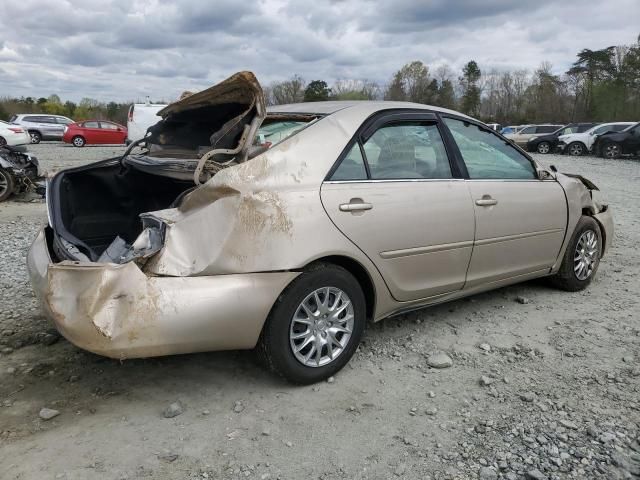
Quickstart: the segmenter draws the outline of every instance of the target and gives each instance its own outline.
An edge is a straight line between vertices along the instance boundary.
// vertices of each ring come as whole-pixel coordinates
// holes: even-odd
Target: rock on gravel
[[[39,415],[40,418],[46,421],[51,420],[61,414],[58,410],[47,408],[45,407],[40,410]]]
[[[178,402],[171,403],[163,412],[163,416],[166,418],[173,418],[177,416],[182,414],[184,411],[184,407],[180,401],[176,401]]]
[[[489,467],[482,467],[479,472],[479,476],[480,480],[494,480],[498,478],[498,476],[497,472],[493,469]]]
[[[438,352],[429,356],[427,360],[427,363],[430,367],[439,369],[448,368],[453,365],[453,360],[447,354],[442,352]]]

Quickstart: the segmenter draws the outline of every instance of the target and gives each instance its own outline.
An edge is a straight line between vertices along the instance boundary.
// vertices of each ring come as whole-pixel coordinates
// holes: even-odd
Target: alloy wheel
[[[541,142],[538,146],[537,149],[538,153],[543,154],[548,154],[550,150],[550,146],[549,143],[545,142]]]
[[[585,230],[578,240],[574,254],[574,272],[578,280],[584,281],[590,277],[597,265],[599,249],[598,246],[598,238],[596,234],[593,230]]]
[[[331,363],[344,351],[350,340],[354,326],[354,309],[351,301],[344,291],[335,287],[322,287],[307,295],[297,308],[290,323],[289,335],[290,345],[296,359],[305,366],[312,367],[320,367]]]
[[[611,159],[616,158],[618,157],[620,148],[617,144],[609,144],[605,146],[604,151],[604,156]]]
[[[575,144],[570,145],[569,150],[570,155],[576,156],[580,156],[583,152],[583,146],[577,143]]]
[[[10,180],[8,176],[9,174],[2,169],[0,169],[0,198],[4,198],[6,194],[7,196],[7,192],[10,187]]]

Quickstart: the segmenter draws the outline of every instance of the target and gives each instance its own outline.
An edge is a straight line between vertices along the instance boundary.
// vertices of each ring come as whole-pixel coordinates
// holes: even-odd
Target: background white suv
[[[35,114],[16,114],[10,120],[11,123],[21,126],[28,131],[31,137],[31,143],[38,144],[42,139],[57,140],[61,140],[66,126],[75,122],[67,117],[57,115]]]
[[[573,156],[578,156],[586,154],[590,151],[597,136],[609,131],[621,131],[635,123],[631,122],[613,122],[598,125],[582,133],[575,133],[564,135],[558,137],[559,142],[558,147],[561,153],[568,153]]]

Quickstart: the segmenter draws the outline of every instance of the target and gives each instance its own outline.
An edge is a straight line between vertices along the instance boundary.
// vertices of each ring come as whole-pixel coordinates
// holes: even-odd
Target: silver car
[[[408,311],[535,278],[548,277],[553,285],[572,292],[588,287],[614,237],[611,210],[590,180],[540,168],[527,154],[485,125],[457,112],[420,104],[396,102],[321,102],[279,106],[266,110],[261,88],[252,73],[242,72],[211,88],[169,105],[158,113],[164,119],[151,129],[141,154],[132,148],[122,157],[63,171],[50,180],[47,199],[49,223],[37,236],[27,256],[32,285],[48,316],[67,339],[84,349],[119,359],[227,349],[257,348],[267,367],[300,384],[319,381],[340,370],[354,353],[368,321],[376,321]],[[272,145],[254,145],[259,132],[279,132]]]
[[[61,140],[63,136],[65,127],[75,121],[66,117],[58,115],[38,114],[18,114],[11,117],[10,122],[21,126],[28,131],[31,137],[31,143],[36,144],[43,140]]]

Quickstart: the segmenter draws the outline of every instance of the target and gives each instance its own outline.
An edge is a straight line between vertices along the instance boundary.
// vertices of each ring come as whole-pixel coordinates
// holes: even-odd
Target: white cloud
[[[133,100],[146,97],[172,99],[186,89],[201,89],[241,69],[253,70],[264,84],[299,74],[308,80],[316,79],[365,78],[384,84],[402,64],[419,59],[433,68],[446,63],[456,70],[472,58],[484,69],[536,68],[542,61],[550,61],[559,74],[569,67],[578,51],[634,42],[639,32],[640,4],[637,0],[576,0],[524,2],[509,0],[433,0],[426,2],[406,0],[258,0],[251,3],[232,0],[116,0],[25,0],[4,3],[0,26],[0,95],[48,96],[51,92],[76,101],[85,96],[106,100]]]

